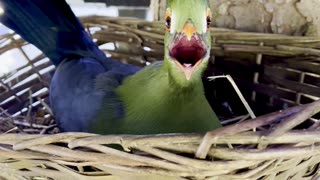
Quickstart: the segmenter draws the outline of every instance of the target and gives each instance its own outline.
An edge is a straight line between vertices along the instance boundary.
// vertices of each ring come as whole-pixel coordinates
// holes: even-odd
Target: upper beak
[[[197,31],[195,27],[192,23],[188,22],[188,24],[187,22],[183,28],[182,32],[186,35],[187,39],[190,41],[192,37]]]

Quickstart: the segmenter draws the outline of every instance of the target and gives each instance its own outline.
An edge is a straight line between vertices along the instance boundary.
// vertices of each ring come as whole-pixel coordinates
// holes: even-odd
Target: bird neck
[[[143,69],[137,73],[126,79],[122,85],[116,90],[120,97],[127,99],[123,102],[142,102],[150,101],[150,103],[159,103],[170,100],[171,101],[185,101],[185,97],[192,98],[205,98],[202,81],[201,81],[200,77],[198,81],[191,81],[187,86],[182,86],[174,81],[170,76],[168,72],[166,64],[164,63],[157,62]]]
[[[201,94],[203,91],[203,86],[202,81],[200,77],[195,79],[189,80],[184,79],[185,78],[183,74],[183,79],[182,81],[181,81],[175,77],[173,77],[173,75],[169,73],[169,67],[167,63],[169,62],[165,61],[164,62],[160,70],[162,72],[158,74],[160,74],[167,75],[158,78],[161,83],[165,85],[162,90],[163,90],[164,93],[168,93],[168,95],[173,94],[179,94],[183,95],[192,94]]]
[[[119,130],[129,133],[137,134],[146,133],[193,132],[204,132],[211,129],[217,125],[214,121],[216,117],[205,97],[201,80],[198,81],[194,86],[182,87],[172,81],[167,71],[162,63],[156,63],[145,68],[125,80],[124,82],[117,90],[120,100],[123,103],[125,115],[123,120],[119,121]]]

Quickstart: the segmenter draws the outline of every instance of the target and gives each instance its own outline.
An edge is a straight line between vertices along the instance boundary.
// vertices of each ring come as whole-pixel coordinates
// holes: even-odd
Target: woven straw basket
[[[17,47],[28,60],[28,64],[14,72],[8,74],[0,79],[1,127],[0,142],[0,179],[139,179],[309,179],[320,179],[320,123],[316,115],[320,110],[320,101],[316,101],[320,95],[320,39],[309,37],[294,37],[270,34],[249,33],[223,29],[212,29],[212,63],[209,75],[228,74],[232,76],[251,105],[260,111],[286,109],[271,114],[263,115],[253,120],[243,116],[227,121],[229,125],[205,134],[179,134],[135,136],[131,135],[101,135],[82,133],[58,133],[47,100],[51,74],[54,70],[49,61],[45,61],[43,55],[31,59],[23,48],[28,43],[10,34],[0,37],[0,54]],[[112,43],[116,48],[105,52],[114,58],[124,62],[143,66],[148,62],[160,61],[163,56],[163,39],[164,31],[163,24],[159,22],[147,22],[135,19],[96,17],[85,17],[82,22],[99,45]],[[124,151],[112,148],[107,144],[117,144],[123,147]]]

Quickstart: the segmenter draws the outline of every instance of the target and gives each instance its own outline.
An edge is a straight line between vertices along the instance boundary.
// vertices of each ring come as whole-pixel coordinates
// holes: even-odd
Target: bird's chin
[[[178,61],[177,60],[173,60],[176,66],[180,68],[180,70],[182,70],[185,76],[186,80],[188,80],[188,82],[191,78],[194,72],[196,71],[197,67],[201,64],[202,60],[197,61],[197,63],[193,65],[189,64],[182,64]]]
[[[169,47],[169,54],[170,58],[179,69],[184,73],[186,80],[190,80],[193,74],[202,63],[204,59],[205,59],[208,53],[208,48],[202,38],[196,34],[189,39],[185,36],[183,35],[177,36],[177,37],[173,39],[173,41]]]

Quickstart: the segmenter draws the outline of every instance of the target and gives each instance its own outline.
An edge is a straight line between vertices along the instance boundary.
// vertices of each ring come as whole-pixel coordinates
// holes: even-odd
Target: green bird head
[[[209,30],[208,31],[211,21],[211,9],[210,11],[208,0],[167,0],[167,6],[165,20],[166,27],[165,44],[165,64],[168,70],[170,79],[177,84],[181,86],[189,86],[195,82],[199,82],[202,74],[207,66],[210,54],[211,44],[211,40]]]

